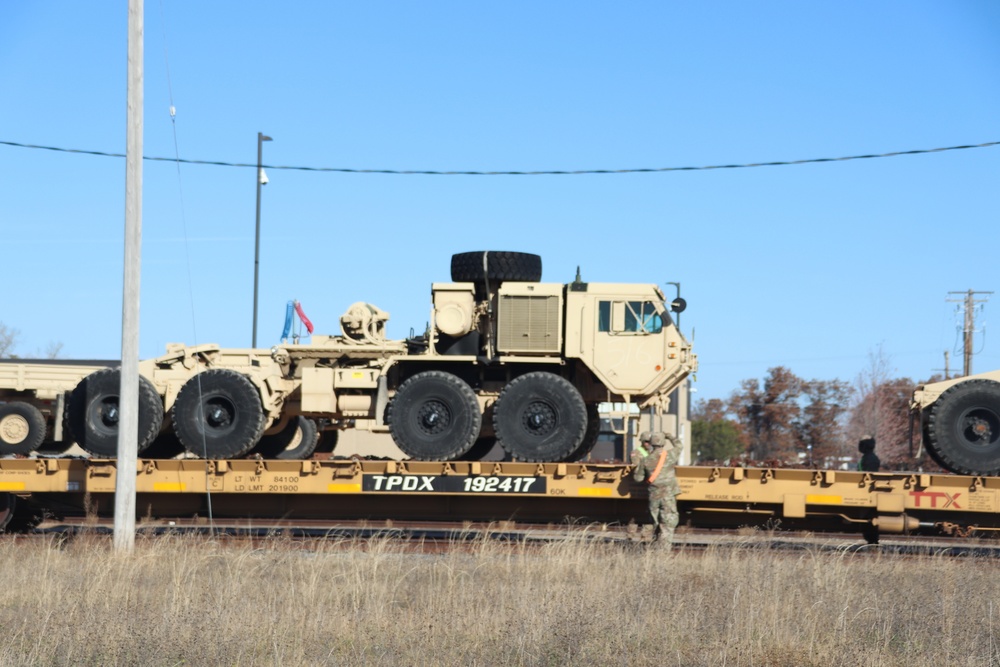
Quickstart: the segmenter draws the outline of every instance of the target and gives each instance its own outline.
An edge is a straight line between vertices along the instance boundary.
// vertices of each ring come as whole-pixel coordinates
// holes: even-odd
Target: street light
[[[272,141],[271,137],[258,133],[256,183],[256,211],[254,279],[252,347],[257,348],[258,296],[259,266],[260,236],[261,187],[261,186],[267,184],[268,180],[262,166],[262,145],[264,141]]]

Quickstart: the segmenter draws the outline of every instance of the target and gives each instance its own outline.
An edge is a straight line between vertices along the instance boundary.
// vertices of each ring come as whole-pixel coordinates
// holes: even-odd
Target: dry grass
[[[817,552],[775,553],[748,543],[699,554],[668,554],[623,546],[565,542],[539,547],[513,549],[485,542],[443,555],[408,555],[392,542],[378,540],[328,544],[307,552],[279,538],[252,546],[236,546],[176,537],[141,539],[131,557],[114,554],[106,539],[78,539],[67,545],[0,541],[3,597],[0,603],[0,664],[5,665],[549,665],[902,665],[1000,665],[1000,581],[994,561],[932,557],[912,559]]]

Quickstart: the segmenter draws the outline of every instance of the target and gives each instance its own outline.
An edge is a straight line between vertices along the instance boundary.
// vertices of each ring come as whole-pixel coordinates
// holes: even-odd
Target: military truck
[[[41,451],[59,453],[67,450],[73,443],[64,423],[66,400],[71,390],[85,377],[96,371],[117,365],[118,362],[101,360],[87,361],[1,359],[0,364],[0,455],[15,455]]]
[[[315,445],[317,424],[330,433],[349,428],[388,432],[402,452],[415,460],[477,460],[498,442],[510,458],[522,461],[568,461],[583,458],[596,443],[599,427],[598,404],[609,401],[638,404],[640,408],[666,408],[669,394],[697,367],[696,356],[671,319],[669,303],[655,284],[586,283],[578,277],[568,284],[541,283],[541,257],[530,253],[489,251],[454,254],[450,282],[432,284],[430,320],[424,334],[390,341],[385,332],[389,314],[366,302],[355,303],[340,317],[341,335],[314,335],[308,344],[283,344],[267,349],[227,349],[214,345],[167,345],[167,354],[140,363],[139,451],[145,458],[152,443],[172,440],[199,458],[238,458],[254,452],[265,458],[307,458]],[[68,424],[79,446],[98,458],[116,455],[120,370],[103,368],[87,376],[73,389],[68,404]]]
[[[946,470],[968,475],[1000,475],[1000,370],[917,386],[910,403],[913,413],[918,416],[928,454]]]

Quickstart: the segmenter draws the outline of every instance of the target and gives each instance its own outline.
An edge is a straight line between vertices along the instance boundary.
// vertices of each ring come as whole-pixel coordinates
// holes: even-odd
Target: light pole
[[[271,137],[258,132],[257,151],[256,192],[256,211],[255,244],[253,314],[252,347],[257,348],[258,296],[259,268],[260,234],[261,188],[268,180],[262,166],[262,145],[264,141],[272,141]]]

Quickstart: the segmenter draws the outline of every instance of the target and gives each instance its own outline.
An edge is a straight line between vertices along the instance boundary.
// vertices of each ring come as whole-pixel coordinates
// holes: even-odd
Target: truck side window
[[[663,319],[657,312],[652,302],[631,301],[627,302],[615,302],[620,309],[624,305],[624,323],[620,322],[614,327],[613,322],[612,310],[613,301],[599,301],[598,306],[598,331],[608,333],[613,331],[625,333],[660,333],[663,328]],[[619,310],[619,318],[621,315],[621,310]]]

